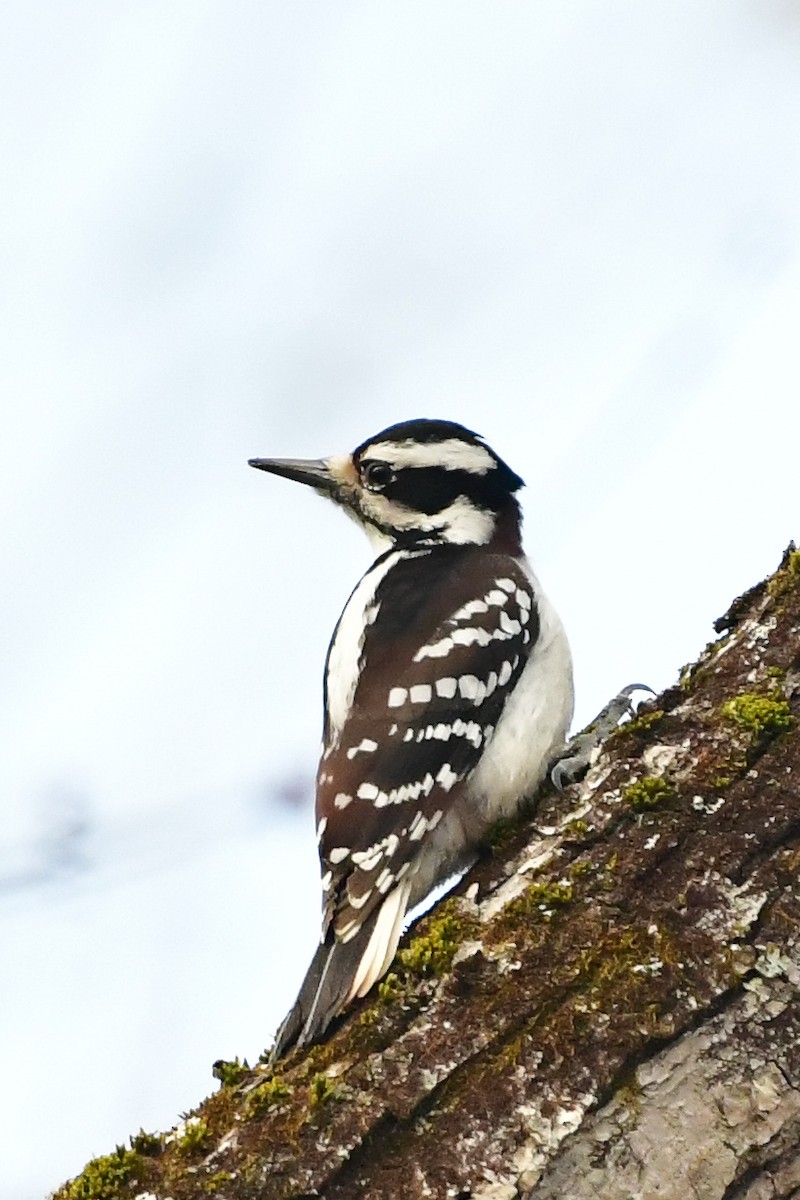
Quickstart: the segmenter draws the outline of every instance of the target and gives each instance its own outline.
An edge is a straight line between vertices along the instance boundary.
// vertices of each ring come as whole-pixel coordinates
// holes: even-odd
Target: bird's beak
[[[321,493],[330,494],[338,488],[338,482],[331,472],[328,461],[323,459],[317,460],[284,459],[270,458],[255,458],[248,461],[250,466],[308,485]]]

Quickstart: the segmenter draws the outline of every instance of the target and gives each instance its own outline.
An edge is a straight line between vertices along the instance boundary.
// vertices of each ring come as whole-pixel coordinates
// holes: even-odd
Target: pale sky
[[[7,5],[1,60],[4,181],[0,194],[2,383],[0,768],[4,821],[0,845],[0,1038],[13,1089],[0,1099],[4,1167],[0,1200],[34,1200],[139,1128],[165,1128],[212,1089],[211,1062],[262,1051],[297,989],[316,937],[319,895],[311,812],[325,646],[342,604],[370,557],[367,542],[331,505],[246,467],[247,457],[344,452],[394,420],[446,416],[478,430],[523,477],[528,553],[567,626],[575,657],[579,724],[628,681],[666,687],[712,635],[711,623],[736,594],[771,570],[800,525],[796,459],[800,431],[800,17],[780,0],[605,0],[480,3],[476,0],[118,3]],[[76,862],[54,863],[57,833],[90,820]],[[269,800],[289,789],[304,798],[296,812]]]

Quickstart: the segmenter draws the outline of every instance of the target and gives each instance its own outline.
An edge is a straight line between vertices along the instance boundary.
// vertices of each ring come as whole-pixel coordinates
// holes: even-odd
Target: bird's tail
[[[294,1005],[279,1028],[269,1062],[274,1062],[294,1046],[302,1047],[319,1040],[335,1017],[355,999],[365,995],[387,970],[394,957],[401,934],[410,893],[410,880],[403,880],[370,914],[352,938],[346,941],[337,939],[332,924],[328,929],[325,940],[318,947]]]

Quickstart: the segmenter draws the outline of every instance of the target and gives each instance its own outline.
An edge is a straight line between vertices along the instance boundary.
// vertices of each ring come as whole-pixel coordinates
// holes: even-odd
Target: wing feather
[[[344,941],[354,938],[373,909],[390,891],[413,874],[422,842],[463,790],[493,734],[507,698],[526,663],[538,634],[538,614],[531,582],[518,559],[472,547],[443,546],[426,558],[400,562],[382,580],[373,597],[377,613],[364,638],[361,670],[350,710],[337,736],[325,746],[318,777],[317,818],[322,824],[320,852],[324,889],[325,929],[333,922],[337,937]]]

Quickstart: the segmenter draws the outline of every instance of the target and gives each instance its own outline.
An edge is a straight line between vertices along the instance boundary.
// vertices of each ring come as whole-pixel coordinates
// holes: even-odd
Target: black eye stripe
[[[491,510],[501,506],[508,498],[508,494],[493,476],[480,476],[464,470],[443,470],[438,467],[409,467],[399,471],[386,489],[387,497],[414,511],[432,515],[441,511],[462,496],[480,508]]]

